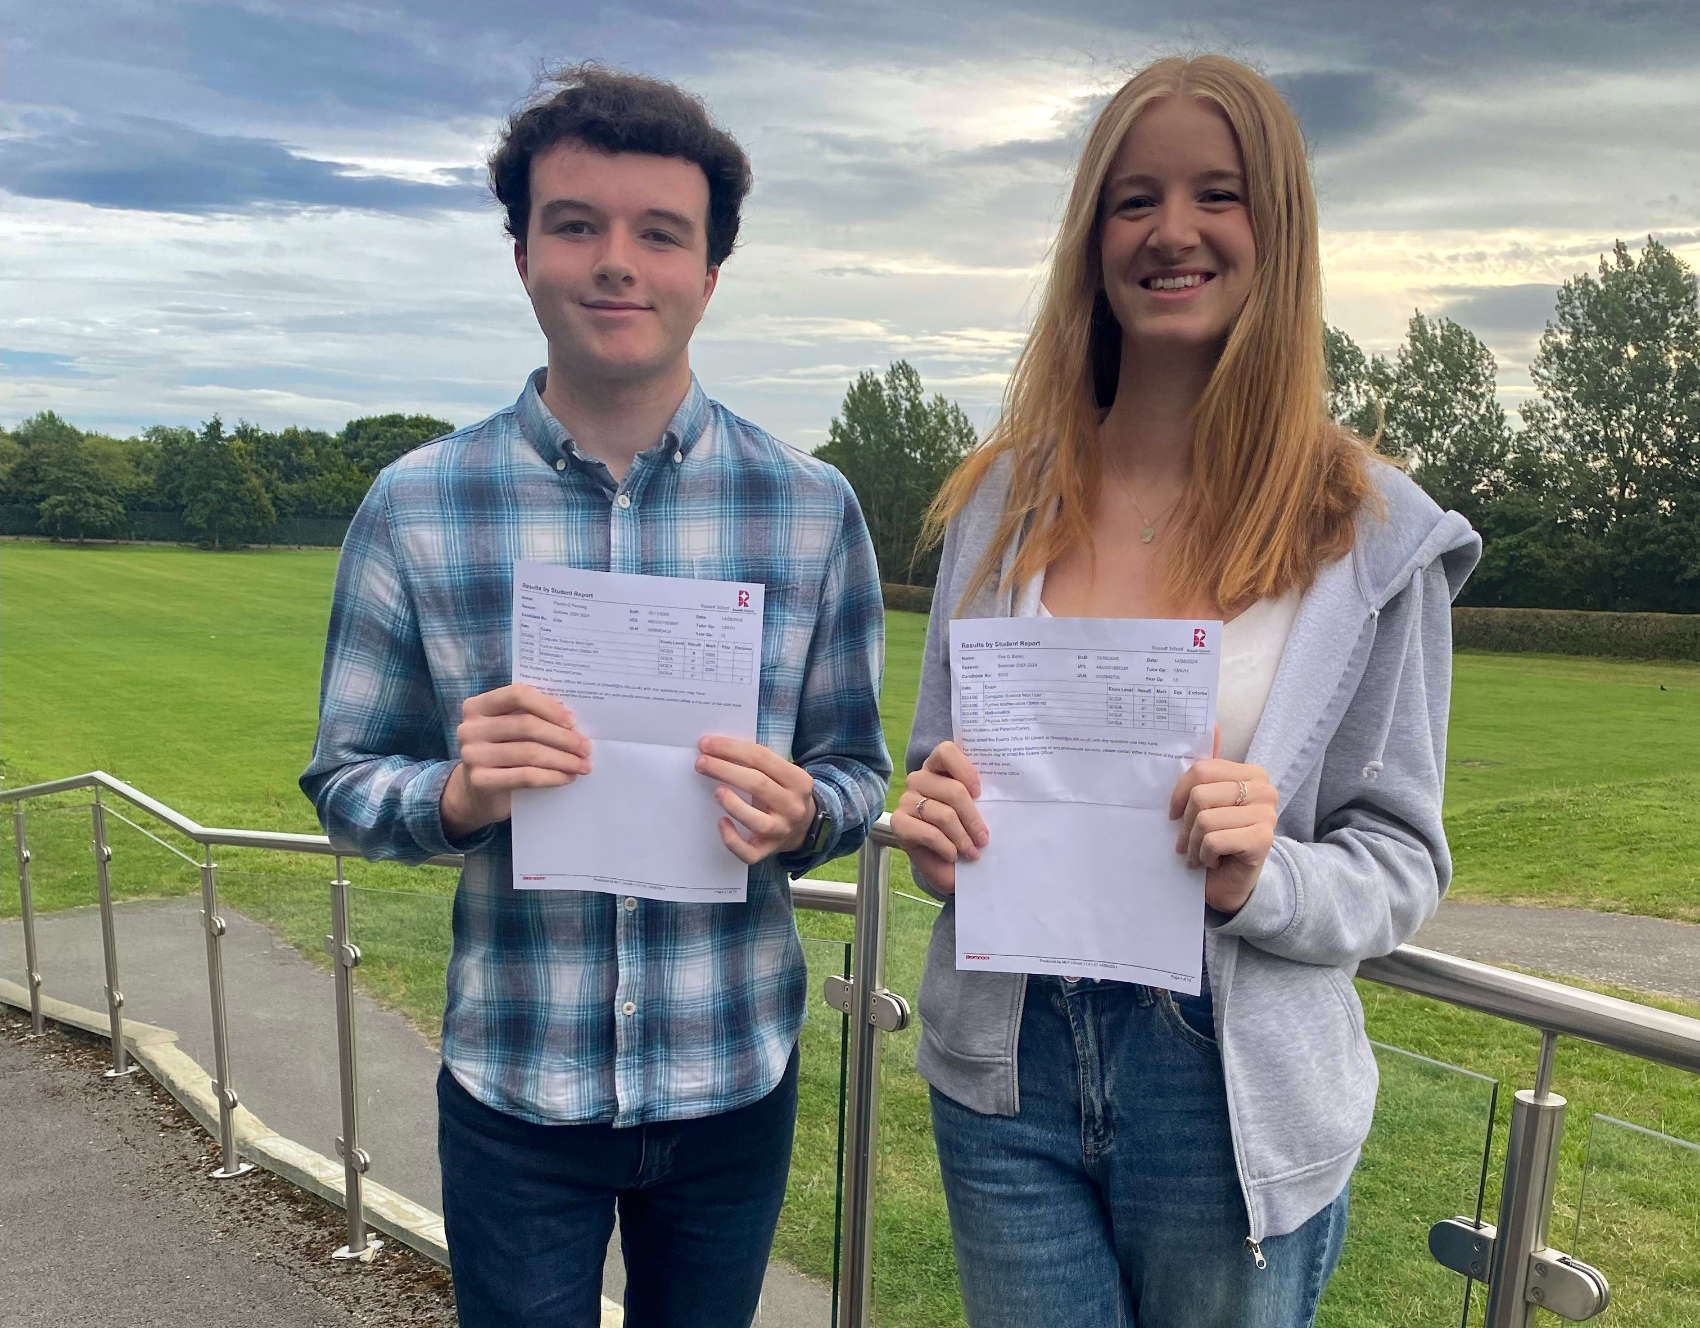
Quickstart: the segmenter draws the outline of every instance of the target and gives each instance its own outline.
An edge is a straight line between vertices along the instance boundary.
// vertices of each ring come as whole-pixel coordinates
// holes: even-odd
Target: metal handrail
[[[1570,1037],[1700,1075],[1700,1019],[1406,944],[1358,966],[1358,976],[1388,987],[1437,999],[1537,1029],[1543,1037],[1536,1089],[1516,1093],[1498,1229],[1462,1218],[1435,1224],[1430,1249],[1445,1266],[1491,1283],[1485,1324],[1497,1328],[1531,1323],[1535,1305],[1567,1296],[1587,1307],[1568,1317],[1588,1317],[1610,1299],[1601,1274],[1544,1245],[1565,1100],[1548,1090],[1556,1037]],[[851,1020],[850,1146],[845,1179],[844,1273],[849,1292],[840,1304],[840,1325],[864,1324],[872,1253],[871,1197],[876,1143],[879,1032],[907,1021],[907,1006],[883,988],[888,857],[896,842],[887,814],[870,829],[855,883],[799,879],[790,886],[795,907],[857,916],[854,980],[836,979],[847,990]],[[109,898],[105,882],[100,794],[105,791],[143,810],[203,847],[203,920],[208,936],[209,981],[219,1062],[217,1089],[225,1156],[219,1175],[240,1175],[229,1118],[236,1104],[223,1043],[223,995],[217,945],[225,927],[216,912],[216,868],[209,850],[216,845],[336,857],[332,904],[339,985],[338,1015],[344,1097],[350,1097],[355,1070],[351,1004],[343,990],[359,949],[349,944],[335,891],[347,889],[340,860],[354,851],[322,835],[207,827],[101,770],[0,791],[0,805],[13,804],[33,1019],[39,1032],[40,1012],[22,804],[37,797],[95,787],[95,845],[100,868],[116,1069],[124,1069]],[[347,1164],[350,1244],[337,1254],[357,1253],[368,1245],[359,1187],[368,1159],[357,1146],[355,1116],[345,1105],[345,1136],[337,1141]],[[460,866],[458,854],[432,858],[429,865]],[[895,1024],[884,1018],[894,1003],[903,1010]],[[1594,1291],[1577,1269],[1599,1280]]]

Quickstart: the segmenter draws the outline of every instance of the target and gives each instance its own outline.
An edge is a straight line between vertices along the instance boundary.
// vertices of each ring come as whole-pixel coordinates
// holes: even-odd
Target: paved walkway
[[[1674,996],[1700,1003],[1700,925],[1622,914],[1608,914],[1576,909],[1528,907],[1445,901],[1434,919],[1420,931],[1413,944],[1461,957]]]
[[[0,1102],[5,1103],[0,1151],[0,1322],[8,1328],[94,1328],[138,1324],[159,1328],[343,1328],[449,1328],[455,1322],[445,1274],[411,1251],[387,1252],[385,1259],[360,1269],[328,1259],[342,1237],[337,1214],[262,1172],[230,1183],[209,1178],[217,1150],[190,1117],[143,1076],[103,1080],[98,1047],[59,1035],[27,1040],[28,1018],[0,1013]]]
[[[275,1132],[335,1159],[340,1117],[333,978],[328,969],[314,965],[264,927],[226,908],[223,956],[232,1083],[242,1104]],[[360,1142],[372,1159],[369,1178],[434,1212],[441,1212],[436,1150],[435,1078],[440,1061],[436,1050],[400,1016],[357,994],[356,1009]],[[179,1048],[205,1068],[214,1065],[204,942],[197,898],[124,902],[114,908],[125,1016],[177,1032]],[[98,910],[92,907],[45,914],[35,923],[44,994],[105,1014],[104,972]],[[758,1324],[770,1328],[825,1328],[831,1323],[831,1289],[778,1263],[769,1266]],[[0,975],[20,981],[24,965],[21,924],[0,922]],[[605,1270],[605,1295],[620,1302],[625,1278],[615,1237]]]

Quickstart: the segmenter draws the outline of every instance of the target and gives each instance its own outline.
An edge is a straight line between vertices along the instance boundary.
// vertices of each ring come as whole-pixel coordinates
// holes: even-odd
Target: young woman
[[[1286,1328],[1309,1324],[1344,1237],[1347,1183],[1370,1122],[1378,1078],[1350,977],[1360,959],[1392,951],[1431,914],[1451,875],[1440,813],[1450,674],[1450,602],[1479,555],[1477,536],[1326,415],[1316,211],[1302,136],[1292,112],[1266,80],[1235,61],[1162,60],[1125,84],[1099,117],[1084,150],[1056,247],[1046,297],[990,439],[956,471],[934,505],[944,544],[903,797],[892,823],[922,882],[943,900],[921,993],[920,1069],[931,1083],[935,1131],[970,1324],[1097,1328]],[[1036,615],[1223,618],[1219,756],[1188,768],[1171,795],[1177,851],[1206,872],[1205,994],[1195,998],[1127,983],[955,970],[955,863],[997,851],[976,808],[977,771],[951,739],[949,618]]]

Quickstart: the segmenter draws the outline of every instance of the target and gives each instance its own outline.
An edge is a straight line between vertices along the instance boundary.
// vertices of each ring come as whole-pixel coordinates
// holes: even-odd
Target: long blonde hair
[[[1011,457],[1012,472],[1000,524],[963,598],[964,602],[993,577],[1013,541],[1022,540],[1006,582],[1023,585],[1071,546],[1090,542],[1090,497],[1100,479],[1099,419],[1115,396],[1121,332],[1103,296],[1100,246],[1101,188],[1133,120],[1156,99],[1183,95],[1206,99],[1226,115],[1241,152],[1257,259],[1250,290],[1193,414],[1190,475],[1174,513],[1166,576],[1168,593],[1184,603],[1202,597],[1223,608],[1309,584],[1319,566],[1351,548],[1353,515],[1371,491],[1368,448],[1329,418],[1326,406],[1323,322],[1316,206],[1304,141],[1294,113],[1267,79],[1237,61],[1208,55],[1160,60],[1129,79],[1100,114],[1086,142],[1057,239],[1042,305],[1006,391],[1003,410],[985,442],[957,467],[929,508],[923,539],[936,541],[1001,456]]]

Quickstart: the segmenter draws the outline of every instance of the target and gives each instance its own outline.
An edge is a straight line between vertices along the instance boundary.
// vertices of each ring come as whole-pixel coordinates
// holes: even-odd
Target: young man
[[[884,620],[870,540],[852,492],[839,474],[708,400],[689,369],[688,344],[735,240],[750,169],[740,147],[675,86],[587,66],[556,75],[554,89],[512,118],[490,162],[493,190],[506,209],[516,265],[548,344],[548,360],[511,408],[406,455],[379,476],[350,529],[336,580],[314,756],[301,781],[329,834],[368,856],[415,861],[461,851],[438,1092],[444,1210],[463,1325],[596,1325],[605,1248],[619,1207],[630,1327],[748,1325],[754,1314],[789,1163],[806,976],[785,876],[856,847],[882,809],[889,764],[877,712]],[[705,736],[696,764],[721,804],[724,847],[750,866],[745,904],[681,904],[574,891],[515,891],[508,820],[513,790],[595,780],[595,753],[564,705],[510,677],[511,568],[519,558],[610,571],[765,583],[758,743]],[[670,833],[669,807],[656,803],[654,833]]]

